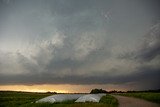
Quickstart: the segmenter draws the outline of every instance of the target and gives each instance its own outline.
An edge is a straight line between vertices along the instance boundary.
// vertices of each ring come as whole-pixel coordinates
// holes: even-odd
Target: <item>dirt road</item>
[[[160,107],[160,105],[147,101],[146,101],[142,99],[135,98],[129,97],[120,96],[116,95],[112,95],[116,98],[117,98],[117,99],[119,103],[119,107]]]

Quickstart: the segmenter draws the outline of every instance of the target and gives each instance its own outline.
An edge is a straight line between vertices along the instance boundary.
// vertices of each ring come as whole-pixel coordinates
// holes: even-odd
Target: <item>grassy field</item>
[[[119,93],[119,95],[127,96],[132,97],[140,98],[146,100],[157,103],[160,103],[160,92],[136,92],[132,93]]]
[[[25,104],[29,103],[34,102],[39,99],[47,96],[52,95],[48,93],[35,93],[21,92],[5,91],[0,91],[0,107],[15,107]]]
[[[117,100],[113,97],[109,95],[103,96],[100,101],[99,103],[94,103],[90,102],[84,103],[74,103],[74,100],[62,102],[60,103],[50,104],[52,103],[33,103],[36,101],[41,98],[51,95],[54,95],[50,93],[35,93],[21,92],[1,91],[0,92],[0,107],[117,107],[118,105],[118,104]]]

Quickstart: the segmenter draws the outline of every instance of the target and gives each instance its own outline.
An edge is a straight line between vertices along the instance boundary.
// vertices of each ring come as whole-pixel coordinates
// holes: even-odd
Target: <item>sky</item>
[[[137,90],[160,89],[160,8],[160,4],[159,0],[0,0],[0,90],[40,91],[74,92],[88,92],[94,88],[102,88],[106,90]]]

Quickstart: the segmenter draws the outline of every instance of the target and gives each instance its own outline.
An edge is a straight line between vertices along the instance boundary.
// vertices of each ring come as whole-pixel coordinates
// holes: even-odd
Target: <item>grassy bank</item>
[[[136,92],[132,93],[120,93],[117,95],[121,95],[126,96],[139,98],[153,102],[158,103],[160,103],[160,92]]]
[[[46,93],[33,93],[17,92],[0,92],[0,107],[117,107],[118,103],[116,99],[113,97],[109,95],[103,96],[100,101],[99,103],[94,103],[90,102],[84,103],[75,103],[74,100],[62,102],[60,103],[50,104],[52,103],[33,103],[36,101],[41,98],[51,95],[52,95],[54,94]]]
[[[107,96],[103,96],[100,100],[100,103],[109,104],[113,106],[113,107],[117,107],[118,105],[118,100],[112,96],[110,95],[105,95]]]

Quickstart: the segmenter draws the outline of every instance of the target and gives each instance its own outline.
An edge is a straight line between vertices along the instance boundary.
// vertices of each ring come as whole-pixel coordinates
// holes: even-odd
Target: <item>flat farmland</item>
[[[54,103],[35,103],[35,101],[36,101],[47,96],[54,95],[51,93],[37,93],[23,92],[1,91],[0,94],[0,107],[116,107],[118,106],[118,102],[117,99],[116,99],[112,96],[108,95],[104,96],[101,98],[99,103],[88,102],[84,103],[75,103],[74,100],[67,101]]]

